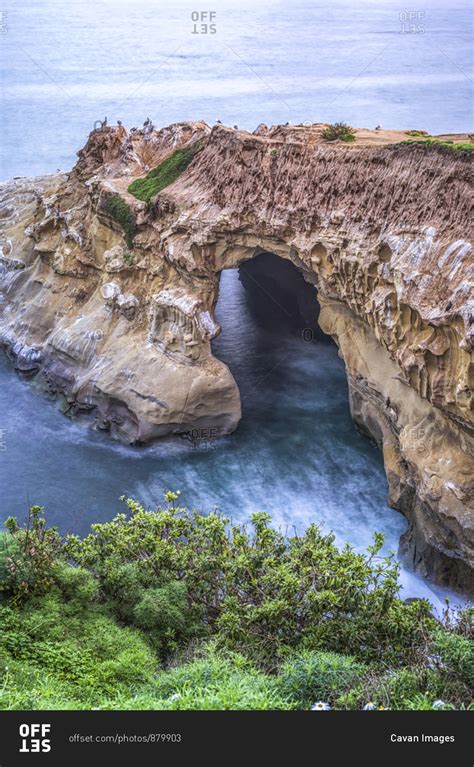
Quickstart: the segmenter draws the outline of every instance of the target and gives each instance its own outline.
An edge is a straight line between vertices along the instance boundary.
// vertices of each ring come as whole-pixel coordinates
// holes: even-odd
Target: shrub
[[[136,230],[136,220],[134,212],[125,200],[118,194],[113,194],[106,198],[104,205],[104,211],[121,226],[124,232],[126,242],[128,247],[132,249]]]
[[[133,624],[145,631],[161,654],[165,656],[174,651],[189,638],[202,632],[199,626],[194,625],[192,612],[189,608],[186,596],[186,587],[183,582],[173,581],[164,586],[144,590],[139,600],[133,608]]]
[[[33,506],[29,509],[27,521],[24,527],[19,527],[15,519],[10,517],[5,523],[8,532],[0,535],[0,592],[6,596],[21,600],[34,593],[46,593],[54,582],[53,571],[55,564],[56,558],[61,549],[61,539],[56,529],[47,527],[42,508],[37,506]]]
[[[53,574],[54,582],[60,591],[64,599],[77,605],[78,609],[86,607],[95,601],[98,596],[99,587],[97,582],[89,571],[81,567],[73,567],[67,563],[61,560],[57,561],[53,570]]]
[[[449,608],[449,601],[448,604],[448,609],[446,610],[443,622],[444,629],[449,633],[454,633],[458,635],[463,636],[469,639],[474,639],[474,607],[470,606],[458,608],[454,610]]]
[[[356,137],[354,128],[343,122],[335,122],[337,123],[331,124],[322,131],[321,136],[324,140],[330,141],[341,140],[345,142],[354,142]]]
[[[435,663],[446,677],[457,680],[463,684],[469,689],[474,689],[474,643],[466,637],[444,631],[438,631],[435,635],[432,647],[432,656]]]
[[[398,663],[417,654],[425,644],[427,631],[433,622],[426,601],[405,606],[398,598],[398,564],[391,558],[378,557],[384,538],[379,535],[367,555],[357,554],[348,547],[341,551],[334,544],[333,535],[322,535],[317,526],[310,526],[304,536],[287,539],[269,526],[269,516],[262,513],[253,515],[250,529],[229,525],[227,519],[215,514],[206,516],[174,506],[147,513],[136,501],[128,500],[129,515],[120,514],[112,522],[93,526],[91,535],[82,540],[70,536],[67,552],[78,564],[93,571],[107,595],[120,597],[123,618],[132,622],[136,619],[123,609],[136,603],[140,588],[160,588],[171,581],[185,582],[188,608],[199,622],[202,632],[215,633],[220,645],[243,652],[266,668],[275,669],[284,650],[302,644],[309,649],[327,650]],[[131,586],[123,587],[123,572],[131,578]]]
[[[279,694],[272,678],[258,672],[242,658],[235,656],[223,657],[216,654],[212,649],[202,657],[180,666],[149,677],[139,675],[141,670],[130,668],[131,676],[124,679],[122,657],[122,675],[109,677],[106,684],[96,685],[85,684],[82,678],[71,680],[56,672],[52,673],[45,667],[39,668],[23,659],[19,662],[10,656],[0,655],[0,709],[108,709],[112,710],[155,709],[216,709],[279,709],[292,708],[293,704]],[[135,663],[140,660],[134,655],[131,660]]]
[[[419,137],[430,137],[430,135],[428,132],[421,130],[408,130],[410,131],[406,131],[406,134],[410,136]]]
[[[157,194],[175,181],[187,168],[198,152],[202,150],[204,146],[204,141],[200,140],[187,147],[181,148],[176,150],[143,178],[137,179],[129,185],[128,191],[138,199],[142,201],[148,202]]]
[[[50,710],[90,708],[94,707],[97,698],[81,694],[81,691],[59,679],[55,674],[49,673],[42,669],[29,665],[23,661],[15,661],[11,657],[3,656],[0,660],[0,710]]]
[[[287,537],[270,527],[268,514],[254,513],[249,526],[233,526],[219,514],[204,515],[177,506],[178,493],[166,493],[166,504],[152,513],[129,498],[126,511],[112,521],[92,526],[91,534],[82,539],[72,535],[64,542],[54,529],[47,529],[40,509],[33,509],[25,528],[10,519],[0,547],[0,575],[4,595],[0,604],[0,706],[23,708],[307,708],[319,698],[338,708],[362,708],[369,700],[387,708],[429,708],[436,701],[447,707],[468,707],[473,682],[472,611],[462,611],[457,622],[440,624],[430,616],[430,605],[421,599],[406,605],[398,599],[398,565],[392,558],[379,555],[384,539],[378,534],[366,554],[356,554],[349,546],[339,551],[332,535],[323,535],[314,524],[301,536]],[[172,657],[181,665],[156,675],[157,653],[165,661]],[[212,644],[203,654],[190,656],[190,649],[211,638]]]
[[[309,708],[311,704],[318,700],[331,703],[344,692],[355,686],[366,676],[368,669],[366,665],[356,661],[353,657],[324,652],[305,651],[295,655],[284,663],[277,680],[277,689],[283,696],[305,708]]]
[[[0,532],[0,593],[10,593],[14,589],[14,585],[17,579],[14,564],[21,556],[21,549],[18,537],[7,532]]]

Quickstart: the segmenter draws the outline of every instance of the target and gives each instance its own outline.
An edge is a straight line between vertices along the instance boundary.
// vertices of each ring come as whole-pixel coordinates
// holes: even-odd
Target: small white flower
[[[429,668],[434,669],[438,667],[443,667],[444,665],[440,656],[438,655],[431,655],[433,656],[428,655],[427,660]]]
[[[363,710],[374,710],[376,709],[376,705],[372,702],[368,701],[370,702],[366,703],[363,707]]]
[[[316,710],[330,710],[330,705],[327,703],[321,701],[317,701],[311,708],[311,710],[315,711]]]
[[[182,697],[180,693],[174,693],[170,698],[169,700],[172,701],[176,701],[180,699]]]
[[[435,701],[434,701],[432,705],[432,708],[441,708],[445,706],[446,705],[444,701],[439,699]]]

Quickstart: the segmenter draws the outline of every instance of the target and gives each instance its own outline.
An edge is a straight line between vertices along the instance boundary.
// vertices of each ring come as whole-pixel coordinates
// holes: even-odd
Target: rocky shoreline
[[[128,442],[147,442],[168,434],[203,428],[226,434],[236,428],[241,415],[240,394],[229,369],[212,355],[211,340],[221,331],[214,318],[220,273],[268,251],[293,263],[313,289],[320,307],[319,326],[335,340],[346,366],[351,410],[355,425],[377,443],[383,453],[389,488],[389,504],[405,514],[411,524],[401,543],[401,551],[415,570],[464,593],[473,593],[474,554],[472,373],[473,269],[470,197],[473,164],[468,152],[406,143],[405,133],[357,131],[354,144],[331,144],[321,139],[322,125],[261,127],[253,134],[198,122],[172,125],[161,130],[122,131],[113,127],[92,132],[71,173],[3,183],[0,190],[0,340],[20,373],[40,376],[51,392],[62,396],[71,412],[87,414],[101,428]],[[157,168],[165,178],[169,161],[185,159],[188,151],[190,160],[173,181],[145,200],[137,199],[128,187]]]

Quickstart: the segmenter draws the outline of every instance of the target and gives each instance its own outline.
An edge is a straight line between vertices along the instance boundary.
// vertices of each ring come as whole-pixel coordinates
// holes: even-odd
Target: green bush
[[[432,656],[435,663],[444,675],[447,677],[455,678],[469,689],[474,690],[474,644],[472,640],[460,635],[443,631],[437,631],[432,646]]]
[[[41,507],[32,506],[29,510],[27,521],[24,527],[19,527],[15,518],[8,518],[5,524],[8,531],[1,534],[0,539],[0,594],[20,601],[35,593],[46,593],[54,582],[53,573],[57,557],[61,549],[61,539],[55,528],[48,528]]]
[[[150,710],[175,709],[215,710],[238,709],[280,709],[293,708],[294,704],[281,695],[276,688],[274,679],[257,671],[244,659],[237,656],[221,657],[211,648],[202,657],[149,678],[138,678],[138,669],[132,677],[121,675],[117,678],[116,669],[105,685],[90,685],[76,679],[72,681],[56,672],[52,674],[44,666],[41,671],[35,666],[23,660],[19,662],[11,657],[6,661],[7,671],[3,665],[4,657],[0,657],[0,709],[75,709],[88,708],[112,710],[123,709],[127,710],[140,709]],[[134,661],[139,661],[135,654]]]
[[[133,613],[134,621],[137,626],[146,630],[154,630],[159,629],[164,631],[169,630],[183,631],[185,626],[185,614],[187,609],[186,594],[186,588],[184,583],[176,581],[159,588],[151,588],[144,591],[140,599],[134,608]]]
[[[128,500],[129,514],[120,514],[112,522],[92,526],[93,533],[82,540],[71,536],[67,547],[68,555],[80,565],[92,570],[106,593],[113,597],[109,584],[120,582],[124,569],[133,568],[134,577],[143,588],[158,588],[171,581],[185,581],[188,605],[197,611],[202,631],[215,634],[221,646],[243,652],[267,669],[275,669],[285,648],[305,647],[400,663],[420,652],[432,622],[427,602],[404,605],[398,598],[398,565],[393,559],[378,556],[384,538],[379,535],[367,555],[356,554],[349,546],[339,551],[332,535],[323,535],[316,526],[310,526],[303,536],[287,539],[269,526],[269,516],[260,512],[252,517],[250,529],[229,525],[226,518],[213,514],[207,516],[171,505],[148,513],[136,502]],[[127,589],[118,589],[123,605],[128,603]]]
[[[17,580],[14,563],[21,557],[21,550],[20,543],[17,537],[7,532],[0,532],[0,593],[9,593],[13,591]]]
[[[366,554],[356,554],[349,546],[339,551],[332,538],[311,525],[304,535],[288,538],[270,527],[268,514],[253,514],[250,526],[233,526],[219,514],[204,515],[177,506],[178,493],[167,493],[165,506],[149,512],[129,498],[126,511],[110,522],[93,525],[91,534],[82,539],[70,535],[65,541],[45,523],[41,510],[34,506],[25,527],[10,519],[0,540],[0,706],[7,708],[259,708],[307,708],[319,698],[337,708],[363,708],[370,700],[378,708],[470,707],[473,678],[472,611],[465,610],[454,619],[448,612],[442,625],[431,617],[429,604],[421,599],[406,605],[398,599],[398,565],[392,558],[379,555],[383,540],[378,534]],[[158,672],[159,663],[175,663],[171,670]]]
[[[185,583],[173,581],[163,586],[144,590],[140,598],[133,609],[133,624],[145,631],[160,653],[164,656],[177,649],[193,636],[201,634],[200,626],[195,626],[192,611],[188,606]]]
[[[17,661],[3,654],[0,658],[0,710],[55,710],[66,709],[75,710],[83,708],[94,708],[97,700],[96,695],[88,696],[82,690],[59,679],[55,673],[48,672],[43,668],[35,667],[28,664],[23,660]]]
[[[366,665],[357,661],[353,657],[324,652],[305,651],[295,655],[285,662],[277,679],[277,689],[283,696],[298,704],[298,707],[308,708],[315,702],[319,700],[330,703],[340,696],[342,692],[349,690],[358,684],[366,676],[368,669]]]
[[[76,603],[79,608],[86,607],[92,603],[97,599],[99,590],[99,585],[90,572],[84,568],[80,567],[73,567],[69,564],[63,561],[57,561],[53,570],[53,576],[54,582],[65,599],[72,603]]]
[[[184,643],[195,637],[202,636],[205,632],[205,628],[199,620],[201,613],[198,605],[192,605],[187,597],[186,585],[184,581],[170,580],[166,572],[148,572],[136,562],[115,563],[110,558],[109,565],[101,581],[101,591],[109,608],[119,621],[142,629],[146,634],[148,640],[164,659]],[[97,586],[100,581],[94,580]]]
[[[128,247],[132,249],[136,230],[136,220],[134,212],[125,200],[118,194],[111,194],[104,202],[104,211],[121,226],[124,232],[126,242]]]
[[[321,136],[324,140],[330,141],[341,140],[345,142],[354,142],[356,137],[354,128],[343,122],[337,122],[330,125],[322,131]]]
[[[199,140],[189,146],[176,150],[143,178],[137,179],[129,185],[128,191],[138,199],[142,201],[148,202],[157,194],[175,181],[188,167],[198,152],[202,150],[204,146],[204,140]]]
[[[410,131],[406,131],[406,134],[410,136],[431,138],[430,134],[428,132],[421,130],[408,130]]]

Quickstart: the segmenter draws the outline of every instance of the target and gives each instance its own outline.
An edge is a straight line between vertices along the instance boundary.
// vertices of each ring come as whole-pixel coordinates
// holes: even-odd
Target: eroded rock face
[[[469,207],[472,169],[466,152],[393,145],[405,134],[359,131],[354,145],[329,145],[320,138],[322,126],[261,128],[254,134],[198,123],[183,123],[157,131],[120,132],[112,128],[92,133],[71,174],[18,180],[0,186],[0,335],[3,344],[21,372],[40,375],[50,389],[65,396],[72,411],[89,413],[99,426],[130,442],[146,442],[165,434],[203,427],[225,434],[235,429],[241,416],[239,391],[227,367],[212,356],[210,342],[220,331],[214,317],[220,272],[268,251],[291,261],[319,296],[321,328],[335,339],[346,365],[353,418],[358,427],[377,442],[383,452],[392,506],[402,510],[412,524],[401,545],[414,568],[457,589],[472,590],[474,520],[472,384],[473,270]],[[175,150],[203,140],[205,145],[182,176],[145,204],[126,191],[131,181],[152,169]],[[133,216],[133,230],[111,213],[110,198],[119,196]]]

